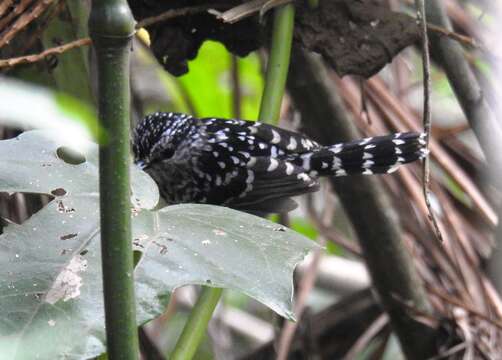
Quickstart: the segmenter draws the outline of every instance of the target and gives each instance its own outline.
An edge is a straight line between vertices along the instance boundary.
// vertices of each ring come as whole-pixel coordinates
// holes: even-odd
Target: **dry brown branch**
[[[29,24],[40,16],[55,0],[43,0],[36,3],[30,11],[24,12],[22,14],[9,29],[7,29],[5,33],[0,36],[0,48],[7,44],[14,38],[17,33],[25,28]],[[3,28],[2,24],[0,24],[0,28]]]
[[[433,24],[427,23],[427,29],[447,37],[458,42],[472,47],[479,48],[485,50],[480,43],[480,42],[473,38],[454,32],[442,27]]]
[[[8,24],[14,19],[18,16],[22,14],[33,2],[33,0],[21,0],[20,2],[13,7],[9,13],[1,19],[0,20],[0,30],[2,30],[7,27]]]
[[[146,27],[178,17],[196,13],[204,12],[211,8],[215,6],[214,4],[206,4],[208,5],[195,6],[176,9],[170,10],[156,16],[149,17],[142,20],[137,23],[136,28],[138,29],[144,27]]]
[[[502,321],[492,318],[481,312],[472,307],[464,302],[462,302],[439,290],[428,286],[426,286],[428,292],[453,305],[464,309],[475,316],[480,318],[484,320],[501,329],[502,329]]]
[[[305,309],[308,296],[314,287],[318,272],[320,263],[324,250],[323,248],[326,243],[326,239],[320,237],[318,242],[321,247],[316,249],[307,270],[303,274],[303,276],[298,286],[298,295],[297,295],[294,307],[294,312],[298,320],[300,320]],[[283,327],[279,338],[278,345],[277,360],[286,360],[290,351],[294,336],[299,324],[298,322],[286,322]],[[334,208],[333,201],[325,203],[324,215],[321,221],[322,224],[329,222],[333,218]]]
[[[314,286],[321,257],[324,250],[321,248],[317,248],[314,253],[313,260],[310,264],[309,269],[304,274],[298,287],[298,293],[294,307],[294,312],[298,320],[302,317],[306,304],[307,298]],[[297,322],[285,322],[279,338],[277,360],[286,360],[297,328],[299,323]],[[322,241],[319,245],[325,245]]]
[[[430,55],[429,54],[429,44],[424,0],[415,0],[417,11],[417,15],[419,19],[422,36],[422,53],[423,75],[424,102],[423,105],[423,125],[426,136],[426,147],[429,151],[432,124],[430,98],[431,94]],[[423,162],[423,192],[428,211],[428,216],[434,228],[437,239],[441,242],[443,241],[442,234],[437,220],[431,204],[430,193],[430,159],[427,155]]]
[[[3,17],[7,10],[12,8],[13,4],[13,0],[4,0],[4,1],[0,3],[0,18]]]
[[[376,76],[367,81],[367,86],[368,95],[372,100],[378,111],[385,115],[385,119],[391,124],[391,129],[399,131],[420,131],[419,122],[418,118],[410,109],[406,108],[398,98],[389,91],[380,77]],[[498,220],[496,213],[470,177],[452,158],[434,138],[430,138],[430,153],[449,175],[451,176],[473,201],[475,205],[479,210],[482,216],[490,225],[495,226]],[[357,85],[349,79],[342,80],[335,76],[334,78],[338,85],[343,89],[342,94],[357,93]],[[360,105],[355,105],[352,99],[352,105],[359,109]],[[377,130],[380,134],[384,133],[381,128]],[[371,117],[375,117],[374,112]]]
[[[458,166],[448,153],[447,154],[440,144],[431,138],[430,141],[430,153],[444,169],[471,198],[485,220],[494,227],[499,222],[495,212],[484,196],[465,171]],[[396,130],[401,131],[405,131],[409,129],[416,131],[420,131],[416,117],[409,110],[405,109],[398,99],[387,90],[382,80],[376,76],[368,81],[368,94],[374,101],[375,105],[378,105],[380,110],[388,115],[388,119]]]
[[[0,69],[5,68],[11,67],[22,64],[38,62],[50,55],[54,55],[63,53],[69,50],[83,46],[91,45],[91,39],[89,38],[82,39],[76,40],[66,44],[48,49],[38,54],[31,55],[8,59],[0,60]]]
[[[436,331],[414,317],[395,299],[394,294],[427,313],[431,307],[419,280],[410,255],[402,241],[402,231],[395,212],[388,202],[388,196],[374,177],[353,177],[349,179],[339,178],[332,181],[333,186],[342,202],[357,235],[376,290],[383,306],[388,313],[393,327],[397,334],[407,356],[413,359],[426,358],[434,353],[433,339]],[[330,80],[323,65],[318,60],[301,53],[293,54],[288,81],[288,88],[296,106],[301,111],[303,128],[307,133],[322,144],[330,144],[358,137],[351,118],[338,94],[338,90]]]

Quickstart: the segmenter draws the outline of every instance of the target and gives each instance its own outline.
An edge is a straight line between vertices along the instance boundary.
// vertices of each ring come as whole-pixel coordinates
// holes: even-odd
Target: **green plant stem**
[[[131,235],[131,217],[129,172],[130,156],[129,132],[130,124],[129,63],[130,43],[134,30],[134,20],[125,0],[103,0],[93,1],[89,24],[89,30],[97,55],[99,118],[107,134],[106,143],[101,143],[99,149],[101,240],[104,296],[108,359],[118,359],[137,360],[139,355],[133,277],[133,259]]]
[[[267,65],[266,80],[260,108],[259,121],[273,124],[277,123],[280,115],[281,104],[285,89],[290,59],[293,34],[294,24],[295,9],[293,4],[287,4],[276,9],[274,15],[273,33],[269,60]]]
[[[279,117],[282,100],[285,89],[289,65],[294,23],[294,16],[295,10],[293,5],[289,4],[275,10],[274,26],[272,38],[271,53],[267,67],[267,72],[265,82],[265,86],[260,109],[259,120],[263,122],[276,123]],[[202,339],[213,312],[222,294],[223,290],[219,288],[211,288],[203,287],[202,293],[193,309],[171,356],[171,360],[188,360],[192,359]]]
[[[170,358],[173,360],[187,360],[192,359],[205,333],[208,323],[217,304],[222,294],[223,290],[220,288],[215,288],[203,287],[202,292],[198,300],[190,314],[189,318]]]

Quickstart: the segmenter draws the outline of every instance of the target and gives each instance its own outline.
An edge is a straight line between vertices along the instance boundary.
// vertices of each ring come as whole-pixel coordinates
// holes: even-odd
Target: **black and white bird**
[[[303,135],[262,123],[242,120],[211,118],[196,118],[186,114],[157,112],[146,117],[136,126],[133,136],[133,148],[135,163],[152,177],[158,185],[161,195],[168,204],[189,203],[201,203],[221,205],[253,213],[279,213],[289,211],[297,207],[291,196],[317,191],[319,187],[319,176],[343,176],[355,174],[382,174],[394,172],[400,165],[424,158],[427,154],[425,134],[411,132],[394,134],[323,146]]]

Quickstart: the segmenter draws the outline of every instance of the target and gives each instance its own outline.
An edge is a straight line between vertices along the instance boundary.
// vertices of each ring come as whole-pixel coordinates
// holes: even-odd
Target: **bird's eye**
[[[173,156],[174,152],[175,151],[171,148],[173,147],[168,147],[154,153],[150,160],[150,164],[153,163],[163,161],[169,159]]]

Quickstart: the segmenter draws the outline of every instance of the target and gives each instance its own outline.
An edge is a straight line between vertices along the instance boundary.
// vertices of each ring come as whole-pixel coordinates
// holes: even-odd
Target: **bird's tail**
[[[397,133],[384,136],[372,137],[345,143],[341,143],[324,147],[314,152],[302,156],[303,166],[307,171],[314,172],[321,176],[343,176],[353,174],[362,174],[366,175],[390,173],[396,170],[399,166],[425,157],[427,153],[425,137],[426,133],[405,132],[407,133]]]

